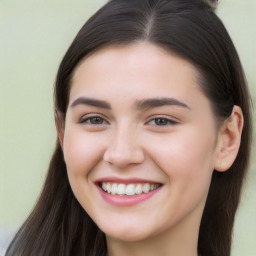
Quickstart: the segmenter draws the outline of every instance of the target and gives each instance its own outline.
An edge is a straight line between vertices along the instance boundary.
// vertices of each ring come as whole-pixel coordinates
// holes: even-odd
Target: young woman
[[[35,208],[15,237],[5,255],[95,255],[124,256],[128,255],[151,256],[159,255],[164,256],[229,256],[230,252],[233,223],[249,158],[251,134],[250,121],[250,98],[239,59],[229,35],[213,10],[215,3],[211,4],[201,0],[112,0],[89,19],[79,32],[63,59],[57,75],[55,93],[56,123],[58,138],[43,191]]]

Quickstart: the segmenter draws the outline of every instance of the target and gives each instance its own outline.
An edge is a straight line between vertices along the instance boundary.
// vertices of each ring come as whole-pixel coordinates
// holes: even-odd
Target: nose
[[[103,157],[105,161],[109,163],[118,168],[122,169],[128,166],[135,164],[139,164],[143,162],[144,160],[144,152],[139,142],[138,137],[135,131],[133,131],[127,127],[123,128],[119,127],[121,128],[114,131],[113,132],[113,136],[110,137],[109,144],[106,149]]]

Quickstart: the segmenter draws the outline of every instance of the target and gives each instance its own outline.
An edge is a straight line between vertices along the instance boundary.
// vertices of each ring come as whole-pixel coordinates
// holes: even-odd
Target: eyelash
[[[147,123],[150,124],[153,120],[154,124],[152,125],[160,126],[164,126],[175,125],[179,123],[175,121],[174,120],[162,117],[156,117],[152,119]],[[161,122],[165,122],[162,124],[157,124],[155,123],[159,121]]]
[[[106,120],[100,116],[95,115],[95,116],[86,117],[81,119],[79,122],[79,123],[84,124],[88,124],[94,126],[98,126],[109,123]],[[94,120],[97,119],[102,121],[102,123],[97,123],[95,124],[92,122],[93,118]]]
[[[88,124],[94,126],[98,126],[106,124],[108,124],[108,123],[103,117],[95,115],[95,116],[86,117],[81,119],[79,122],[79,123],[84,124]],[[151,119],[146,123],[150,125],[160,126],[164,126],[175,125],[179,123],[175,121],[174,120],[162,117],[156,117],[152,119]],[[100,121],[100,123],[92,123],[95,121]],[[162,124],[157,124],[157,122],[162,122]],[[154,124],[151,123],[154,122]],[[96,120],[97,119],[99,120]]]

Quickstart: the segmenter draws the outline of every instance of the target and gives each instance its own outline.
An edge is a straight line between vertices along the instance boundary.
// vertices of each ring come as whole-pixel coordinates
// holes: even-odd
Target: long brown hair
[[[89,54],[108,45],[125,45],[139,41],[148,41],[160,46],[181,57],[193,64],[201,74],[200,85],[202,90],[210,101],[216,116],[216,120],[229,118],[234,105],[240,106],[244,116],[244,126],[240,149],[234,163],[228,171],[222,173],[214,171],[209,193],[201,223],[198,244],[198,251],[200,255],[209,256],[226,256],[230,255],[232,232],[235,214],[238,206],[243,181],[249,161],[251,136],[251,105],[250,98],[243,72],[238,55],[225,27],[207,3],[201,0],[111,0],[88,20],[79,32],[61,62],[56,79],[55,92],[55,104],[56,112],[61,113],[64,119],[69,99],[69,92],[73,73],[78,64]],[[107,251],[105,237],[103,233],[91,219],[77,201],[73,194],[68,181],[66,168],[61,147],[58,141],[50,164],[46,181],[40,197],[33,211],[18,232],[7,250],[6,256],[20,255],[24,256],[33,255],[98,255],[106,255]]]

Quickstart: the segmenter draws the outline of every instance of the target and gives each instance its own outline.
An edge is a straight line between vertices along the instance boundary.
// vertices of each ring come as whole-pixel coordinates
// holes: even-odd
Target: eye
[[[177,122],[173,120],[165,118],[159,117],[157,118],[155,118],[149,121],[150,126],[151,125],[162,126],[173,125],[177,124]]]
[[[88,117],[82,118],[80,122],[78,123],[93,125],[102,125],[107,123],[106,120],[105,121],[102,117],[98,116],[92,116]]]

